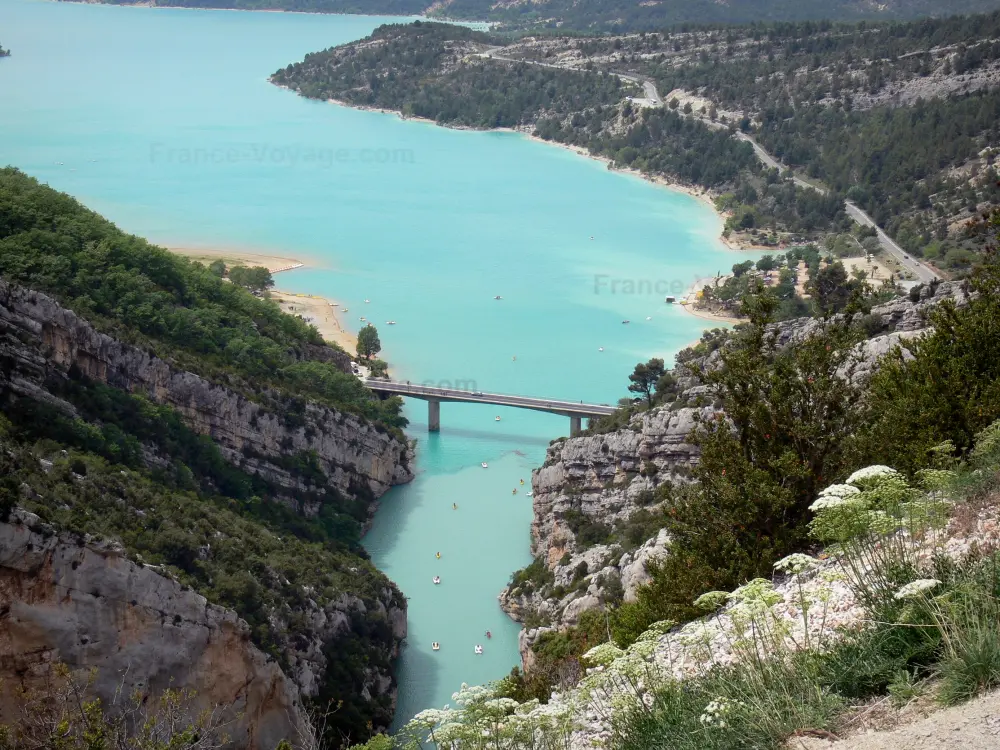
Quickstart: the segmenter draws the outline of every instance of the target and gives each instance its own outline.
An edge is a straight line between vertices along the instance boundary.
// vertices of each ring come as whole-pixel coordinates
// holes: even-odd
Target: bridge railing
[[[606,410],[610,413],[617,409],[616,405],[557,399],[542,398],[492,391],[485,391],[458,389],[373,378],[368,378],[363,381],[369,388],[396,392],[402,394],[409,393],[414,395],[438,396],[443,398],[454,397],[485,400],[493,398],[510,400],[554,409],[563,408],[595,409]]]

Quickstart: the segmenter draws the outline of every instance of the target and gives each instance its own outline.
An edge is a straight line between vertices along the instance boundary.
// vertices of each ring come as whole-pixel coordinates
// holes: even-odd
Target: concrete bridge
[[[462,402],[488,404],[513,407],[564,415],[570,418],[570,436],[578,434],[582,426],[582,419],[613,414],[617,407],[594,404],[538,398],[427,386],[374,378],[368,378],[363,381],[367,387],[376,392],[422,399],[428,401],[428,431],[440,431],[440,402]]]

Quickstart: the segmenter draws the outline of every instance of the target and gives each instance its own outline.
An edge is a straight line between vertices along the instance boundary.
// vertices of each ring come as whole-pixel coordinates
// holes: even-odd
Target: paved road
[[[935,270],[914,259],[879,227],[870,216],[855,204],[850,201],[845,201],[845,207],[848,214],[853,220],[862,225],[875,228],[881,246],[891,255],[897,259],[902,267],[915,275],[920,282],[927,283],[935,279],[942,279],[941,275]]]
[[[378,379],[368,378],[363,381],[371,390],[398,395],[438,401],[480,403],[516,407],[571,416],[587,417],[612,414],[617,410],[613,406],[549,399],[444,388]]]

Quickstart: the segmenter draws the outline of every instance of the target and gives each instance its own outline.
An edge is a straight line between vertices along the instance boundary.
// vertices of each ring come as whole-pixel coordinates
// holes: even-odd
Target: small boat
[[[479,655],[483,654],[483,649],[482,645],[477,644],[475,647],[475,654]]]
[[[590,239],[591,241],[594,240],[594,236],[590,236]]]
[[[484,469],[488,468],[488,464],[486,462],[482,462],[481,465]]]
[[[676,302],[676,298],[673,296],[666,296],[665,299],[665,303],[672,304]]]
[[[438,576],[435,576],[433,579],[433,583],[436,585],[440,584],[441,580],[442,579]]]
[[[366,318],[364,317],[360,317],[360,321],[362,322],[366,322]]]
[[[453,503],[453,510],[457,510],[458,508],[457,503]]]
[[[513,488],[512,491],[512,495],[516,495],[517,493],[517,488]]]
[[[622,321],[622,324],[629,324],[630,322],[630,320],[626,319]]]
[[[498,295],[497,294],[494,298],[494,300],[501,300],[503,299],[502,296]]]
[[[387,325],[395,325],[396,323],[396,321],[392,320],[388,321],[387,320]]]
[[[499,422],[501,421],[501,417],[499,415],[495,417],[495,422]]]
[[[342,307],[342,312],[349,312],[349,309],[345,307],[343,309]]]
[[[599,352],[603,352],[604,350],[604,348],[603,347],[599,347]]]
[[[516,361],[516,355],[514,356],[512,356],[512,361]]]
[[[442,553],[438,552],[436,554],[436,559],[441,559],[441,554]]]
[[[440,644],[437,642],[433,642],[431,647],[433,651],[438,651],[440,648]]]
[[[533,497],[533,491],[528,491],[526,494],[527,497]]]
[[[650,321],[652,319],[651,316],[647,316],[645,320],[648,321]]]
[[[370,303],[370,300],[365,298],[364,303]]]

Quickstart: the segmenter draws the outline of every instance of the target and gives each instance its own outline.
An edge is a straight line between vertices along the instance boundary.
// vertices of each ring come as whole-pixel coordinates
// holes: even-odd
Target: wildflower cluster
[[[727,725],[726,717],[732,712],[734,708],[743,706],[742,702],[729,700],[725,698],[720,697],[711,701],[705,708],[698,720],[705,726],[712,726],[724,729]]]
[[[903,586],[894,594],[894,598],[898,600],[904,600],[917,598],[922,596],[927,592],[940,585],[942,581],[935,579],[917,579]]]

